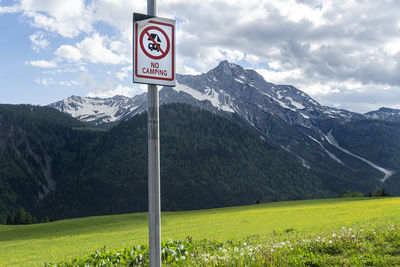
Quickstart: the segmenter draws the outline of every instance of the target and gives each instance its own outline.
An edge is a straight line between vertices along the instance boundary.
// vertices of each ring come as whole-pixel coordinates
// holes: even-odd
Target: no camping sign
[[[175,86],[175,20],[156,17],[151,17],[134,13],[133,48],[133,82],[140,83],[160,85],[171,86]]]

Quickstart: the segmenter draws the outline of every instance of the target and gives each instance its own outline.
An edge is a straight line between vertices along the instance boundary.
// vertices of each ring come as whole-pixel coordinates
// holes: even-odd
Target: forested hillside
[[[107,131],[88,128],[82,123],[51,108],[25,105],[0,105],[0,213],[4,217],[22,207],[39,219],[48,216],[52,219],[121,213],[147,210],[147,113],[142,113],[120,123]],[[302,148],[307,160],[318,163],[307,169],[296,156],[266,141],[255,132],[217,114],[184,104],[166,104],[160,108],[161,168],[162,210],[185,210],[210,208],[282,200],[335,197],[342,188],[367,193],[374,190],[381,181],[373,179],[380,176],[377,169],[363,167],[368,165],[331,145],[327,147],[343,160],[335,165],[329,165],[323,160],[311,160],[322,157],[307,145]],[[396,132],[397,124],[386,122],[363,121],[340,123],[334,120],[319,121],[319,125],[326,133],[332,129],[339,142],[349,147],[359,155],[374,155],[373,160],[388,168],[395,168],[397,151]],[[398,177],[396,173],[389,178],[387,184],[392,188],[385,188],[391,193],[397,193]],[[348,166],[355,168],[351,176],[345,171]],[[382,150],[389,154],[378,154]],[[367,148],[361,144],[370,143]]]
[[[71,217],[147,210],[147,114],[142,114],[118,125],[106,132],[87,129],[78,121],[49,108],[26,106],[2,105],[0,114],[1,136],[1,163],[0,167],[1,197],[1,213],[4,215],[20,207],[39,217],[49,216],[53,219]],[[161,156],[162,210],[181,210],[207,208],[254,203],[258,201],[271,201],[333,196],[337,193],[324,186],[321,180],[301,165],[299,161],[287,153],[267,144],[257,136],[234,123],[209,112],[187,105],[174,104],[161,107]]]
[[[50,108],[25,105],[0,105],[0,214],[5,215],[20,207],[23,207],[35,214],[38,200],[43,198],[47,195],[49,191],[55,189],[56,185],[57,174],[64,166],[60,163],[64,157],[69,154],[68,150],[75,150],[67,147],[67,140],[79,139],[83,141],[86,139],[81,136],[82,131],[73,130],[84,126],[82,123]]]
[[[329,190],[324,187],[319,179],[302,167],[300,163],[288,154],[270,146],[253,134],[231,122],[216,115],[187,105],[175,104],[161,107],[161,193],[163,210],[177,210],[198,209],[254,203],[258,201],[271,201],[331,196]],[[65,167],[58,180],[57,190],[53,192],[43,202],[43,210],[50,211],[53,218],[116,213],[147,210],[147,114],[142,114],[120,124],[86,144],[77,155],[65,161]]]

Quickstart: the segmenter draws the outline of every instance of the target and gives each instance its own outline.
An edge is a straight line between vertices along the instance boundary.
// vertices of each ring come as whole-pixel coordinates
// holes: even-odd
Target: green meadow
[[[400,224],[400,198],[388,197],[390,198],[356,198],[313,200],[267,203],[254,205],[196,211],[174,212],[162,212],[162,237],[163,241],[174,240],[193,240],[198,241],[206,239],[211,242],[240,241],[259,238],[266,242],[269,236],[278,235],[283,240],[288,236],[305,237],[321,235],[336,232],[344,228],[377,228],[381,225]],[[72,258],[82,257],[104,247],[108,250],[120,250],[127,247],[147,244],[148,224],[146,213],[129,214],[72,219],[33,225],[0,225],[0,266],[42,266],[46,263],[53,263],[62,262]]]

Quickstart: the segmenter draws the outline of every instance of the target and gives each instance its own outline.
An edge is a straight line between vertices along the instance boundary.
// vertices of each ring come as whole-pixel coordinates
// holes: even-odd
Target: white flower
[[[244,256],[243,252],[239,254],[241,255],[239,256],[243,257]]]
[[[246,242],[242,245],[247,246],[247,243]]]
[[[185,256],[181,256],[181,259],[184,260],[187,258]]]
[[[355,238],[356,236],[354,234],[350,237]]]
[[[349,231],[352,231],[352,228],[349,228]]]
[[[222,253],[226,254],[228,252],[226,251],[228,250],[224,249],[223,248]]]
[[[328,243],[331,244],[333,243],[332,240],[329,240]]]
[[[344,231],[346,229],[343,225],[342,230]]]
[[[234,252],[238,252],[239,250],[236,246],[234,249]]]
[[[376,232],[374,230],[373,234],[376,235]]]
[[[214,260],[215,258],[216,257],[212,256],[211,255],[210,260]]]
[[[281,245],[284,246],[287,244],[285,242],[281,242]]]
[[[336,237],[336,233],[333,233],[332,236],[334,239]]]
[[[185,255],[188,255],[188,251],[185,251]]]

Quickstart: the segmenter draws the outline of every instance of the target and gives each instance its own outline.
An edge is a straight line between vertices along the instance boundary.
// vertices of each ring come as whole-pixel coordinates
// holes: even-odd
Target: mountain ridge
[[[160,105],[171,103],[183,103],[196,106],[234,120],[239,124],[259,134],[261,138],[291,153],[300,160],[306,169],[320,164],[316,158],[308,153],[304,153],[304,147],[308,146],[314,153],[318,153],[328,157],[332,164],[338,164],[348,169],[349,175],[352,171],[349,165],[344,164],[339,154],[367,164],[369,168],[379,170],[383,176],[378,179],[385,181],[397,167],[393,166],[381,166],[362,156],[351,152],[351,147],[343,147],[331,142],[337,133],[333,128],[323,130],[320,126],[320,121],[331,120],[350,124],[356,121],[371,119],[371,116],[325,106],[320,104],[308,95],[295,87],[290,85],[277,85],[268,82],[257,72],[223,60],[218,66],[205,73],[198,75],[177,75],[177,87],[165,87],[160,90]],[[146,110],[146,93],[132,98],[133,99],[141,99],[139,112],[130,113],[130,116],[134,116]],[[124,119],[113,114],[115,121]],[[62,106],[62,102],[58,102],[58,106]]]

